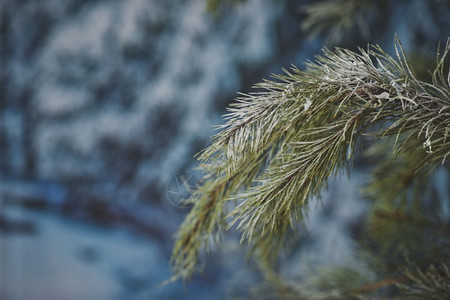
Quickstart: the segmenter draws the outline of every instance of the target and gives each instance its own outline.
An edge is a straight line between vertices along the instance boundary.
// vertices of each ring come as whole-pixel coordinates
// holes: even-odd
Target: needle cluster
[[[175,278],[189,278],[195,270],[202,252],[222,230],[236,227],[242,234],[242,241],[250,244],[256,257],[267,263],[275,262],[285,242],[287,233],[295,230],[302,221],[308,203],[326,187],[328,179],[343,170],[349,170],[363,136],[370,135],[376,140],[392,138],[392,151],[398,155],[405,153],[419,153],[420,158],[412,167],[415,173],[425,166],[429,171],[446,162],[450,153],[450,78],[444,69],[450,48],[450,42],[446,43],[443,52],[437,54],[436,67],[432,73],[432,82],[428,83],[417,79],[406,58],[400,42],[395,39],[395,56],[390,56],[376,45],[355,52],[339,48],[332,51],[326,49],[314,62],[308,62],[305,71],[294,67],[280,75],[274,75],[274,79],[261,82],[253,93],[241,95],[228,109],[225,125],[218,126],[219,131],[212,139],[211,145],[199,154],[200,167],[204,175],[199,188],[192,194],[193,207],[178,232],[172,258]]]

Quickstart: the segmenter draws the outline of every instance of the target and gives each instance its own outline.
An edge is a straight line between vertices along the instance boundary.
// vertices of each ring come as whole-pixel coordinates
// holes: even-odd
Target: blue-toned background
[[[232,6],[225,5],[216,13],[205,11],[206,1],[152,0],[39,0],[1,0],[0,9],[0,299],[218,299],[246,294],[245,288],[259,281],[257,273],[245,264],[245,257],[237,242],[225,243],[222,250],[208,260],[204,272],[196,275],[188,286],[179,282],[168,285],[159,284],[170,277],[169,261],[174,233],[188,210],[178,207],[178,201],[186,194],[183,179],[193,184],[200,175],[196,173],[193,155],[206,146],[227,105],[239,91],[248,91],[253,84],[292,64],[300,65],[319,51],[327,41],[321,38],[309,39],[300,29],[305,5],[312,1],[286,1],[254,0]],[[304,264],[326,259],[344,262],[350,260],[351,234],[367,205],[357,197],[357,189],[366,174],[351,179],[340,179],[332,183],[324,198],[325,210],[313,208],[309,222],[317,225],[298,253],[297,265],[290,265],[285,272],[288,276],[300,272]],[[361,37],[350,31],[341,44],[352,48],[373,41],[392,51],[394,31],[398,33],[407,51],[414,53],[434,53],[439,39],[446,40],[450,28],[449,1],[414,0],[391,3],[387,14],[379,11],[370,36]],[[330,197],[343,199],[339,208],[329,203]]]

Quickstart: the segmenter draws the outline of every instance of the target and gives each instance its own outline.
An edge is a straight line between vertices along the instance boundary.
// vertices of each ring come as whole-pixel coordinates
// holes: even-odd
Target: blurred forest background
[[[248,92],[252,85],[292,64],[300,67],[323,47],[340,46],[355,49],[370,42],[379,44],[388,52],[393,53],[393,36],[397,33],[413,65],[427,78],[427,71],[432,69],[438,42],[445,42],[450,35],[450,2],[445,0],[282,1],[266,0],[233,1],[81,0],[1,0],[0,8],[0,299],[216,299],[246,295],[249,288],[261,280],[256,270],[244,267],[245,258],[237,243],[225,243],[221,254],[209,259],[203,273],[197,275],[187,287],[179,282],[164,286],[159,284],[170,277],[169,260],[175,232],[187,210],[177,204],[188,192],[181,182],[185,179],[194,184],[197,177],[193,156],[208,144],[214,125],[223,123],[221,116],[238,91]],[[367,208],[367,203],[357,195],[366,175],[364,167],[371,164],[361,157],[351,179],[340,178],[330,184],[330,190],[324,193],[323,207],[312,208],[309,220],[312,229],[292,263],[286,266],[285,275],[306,272],[308,264],[325,263],[329,261],[351,262],[354,235]],[[342,199],[338,207],[328,200],[332,198]],[[444,185],[448,184],[448,177],[441,177]]]

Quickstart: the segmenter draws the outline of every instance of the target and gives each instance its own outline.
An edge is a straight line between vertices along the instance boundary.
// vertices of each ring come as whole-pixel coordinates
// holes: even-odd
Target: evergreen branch
[[[431,265],[425,272],[417,268],[416,270],[407,272],[408,281],[412,283],[398,285],[407,299],[428,299],[441,300],[448,299],[448,295],[450,295],[450,271],[447,265],[443,264],[438,267]]]
[[[423,149],[419,151],[415,151],[416,143],[412,135],[402,137],[402,146],[404,150],[401,155],[391,152],[394,142],[391,138],[389,142],[374,144],[367,152],[366,156],[371,158],[376,167],[369,185],[365,188],[365,194],[371,199],[382,205],[386,205],[391,209],[393,203],[404,207],[409,206],[417,209],[420,202],[428,198],[431,188],[430,182],[435,173],[429,165],[418,163],[424,161],[429,154]]]
[[[173,255],[174,268],[177,275],[186,278],[191,274],[198,259],[200,249],[209,244],[208,237],[222,227],[227,218],[223,212],[229,199],[239,203],[229,215],[228,228],[236,224],[238,229],[242,231],[242,240],[253,244],[255,250],[261,259],[274,261],[289,227],[295,227],[303,218],[303,212],[312,196],[320,196],[320,191],[326,186],[327,180],[341,170],[347,168],[357,149],[357,141],[362,135],[371,134],[379,138],[392,135],[396,141],[393,147],[396,152],[423,151],[427,152],[416,169],[425,163],[432,169],[445,161],[450,152],[450,77],[445,76],[444,64],[450,50],[450,42],[446,44],[443,54],[439,55],[431,84],[417,79],[409,66],[400,43],[396,37],[396,58],[389,56],[378,46],[373,46],[367,50],[361,49],[356,53],[345,49],[327,50],[314,62],[308,62],[305,72],[295,68],[275,77],[274,81],[264,81],[256,86],[261,90],[248,95],[243,95],[228,109],[227,124],[218,127],[222,130],[213,137],[212,144],[200,154],[201,167],[206,175],[203,185],[194,196],[196,204],[181,227]]]
[[[376,7],[380,7],[382,1],[354,0],[326,0],[307,5],[305,11],[307,16],[302,23],[302,29],[310,34],[310,36],[315,36],[319,34],[324,34],[327,39],[333,43],[337,43],[352,30],[357,28],[362,35],[366,38],[370,37],[369,25],[367,22],[367,16],[374,11]]]
[[[289,281],[280,277],[275,277],[278,275],[272,275],[269,279],[273,291],[273,297],[277,299],[298,299],[321,300],[358,299],[380,299],[372,296],[381,290],[391,286],[405,283],[409,279],[404,275],[380,279],[372,278],[366,274],[347,268],[339,267],[320,270],[317,274],[310,274],[306,280],[294,281]]]
[[[388,287],[393,285],[397,285],[405,282],[408,281],[408,277],[403,275],[404,276],[399,276],[387,278],[374,282],[372,282],[352,291],[348,294],[357,295],[364,293],[369,293]]]

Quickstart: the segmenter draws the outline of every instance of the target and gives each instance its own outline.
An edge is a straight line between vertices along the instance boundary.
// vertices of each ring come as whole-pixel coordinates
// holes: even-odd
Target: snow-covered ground
[[[163,284],[170,276],[167,251],[152,240],[142,236],[133,234],[123,229],[93,226],[79,221],[75,221],[52,214],[14,208],[3,209],[3,213],[12,222],[27,224],[30,229],[26,231],[4,234],[0,234],[0,299],[17,300],[33,299],[40,300],[63,299],[181,299],[204,299],[219,298],[224,289],[216,282],[210,280],[210,286],[195,284],[187,289],[180,282],[167,285]]]
[[[0,232],[0,298],[10,300],[43,299],[221,299],[228,295],[238,295],[243,286],[249,286],[258,279],[250,265],[244,263],[245,258],[237,239],[232,238],[233,234],[228,235],[229,242],[207,259],[203,275],[197,275],[191,283],[185,286],[180,282],[161,285],[162,282],[170,278],[169,255],[165,244],[131,228],[117,225],[105,225],[101,226],[48,212],[25,209],[13,204],[3,205],[1,219],[10,223],[9,232]],[[283,269],[284,276],[296,276],[309,268],[327,264],[344,265],[354,260],[355,244],[350,237],[352,229],[364,213],[367,207],[358,196],[358,192],[365,177],[359,173],[355,173],[357,180],[351,180],[344,176],[331,182],[328,192],[324,193],[321,205],[314,205],[310,207],[307,224],[310,229],[309,236]],[[167,218],[166,222],[176,222]],[[150,210],[147,217],[151,217]]]

